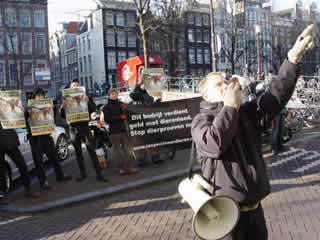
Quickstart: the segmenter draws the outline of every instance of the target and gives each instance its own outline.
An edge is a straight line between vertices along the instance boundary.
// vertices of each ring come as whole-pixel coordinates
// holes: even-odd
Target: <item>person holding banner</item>
[[[241,87],[237,78],[232,78],[228,83],[222,73],[215,72],[209,74],[200,82],[199,87],[203,100],[200,104],[200,112],[193,120],[191,128],[192,137],[197,149],[198,157],[204,178],[212,184],[211,194],[215,196],[228,196],[234,199],[240,205],[240,219],[233,232],[223,239],[243,240],[254,239],[264,240],[269,239],[263,210],[260,202],[270,193],[270,185],[262,153],[262,133],[263,127],[260,121],[266,116],[268,120],[272,120],[286,105],[294,91],[298,75],[298,64],[306,51],[312,48],[314,44],[311,34],[314,26],[310,24],[298,38],[294,46],[288,53],[288,59],[284,61],[279,70],[278,78],[273,79],[270,85],[270,89],[251,101],[242,104]]]
[[[83,139],[86,146],[92,162],[96,172],[96,180],[103,182],[108,182],[103,176],[100,168],[95,150],[94,142],[95,142],[89,128],[88,124],[88,120],[78,121],[79,122],[68,123],[70,126],[69,134],[70,134],[71,141],[75,149],[76,157],[77,161],[80,171],[80,176],[76,180],[80,182],[84,180],[87,176],[82,153],[82,149],[81,145]],[[60,114],[62,118],[66,118],[66,112],[64,108],[68,106],[65,100],[63,100],[61,109],[60,110]],[[96,111],[96,109],[92,109],[93,104],[90,103],[88,98],[86,95],[86,101],[88,106],[89,116],[91,113]],[[74,79],[67,88],[78,88],[79,84],[78,79]]]
[[[28,132],[28,138],[30,142],[31,150],[36,169],[40,184],[40,189],[43,191],[50,191],[51,187],[48,183],[46,177],[43,161],[43,156],[45,153],[48,158],[50,163],[53,164],[57,182],[64,182],[68,181],[72,179],[72,177],[64,174],[55,150],[55,146],[54,141],[51,134],[46,134],[34,135],[33,131],[32,131],[30,122],[32,117],[34,111],[28,109],[25,113],[26,120]],[[43,89],[39,88],[35,90],[32,99],[41,100],[45,99],[45,93]],[[53,113],[52,115],[52,121],[53,119]]]
[[[2,199],[1,199],[0,203],[8,203],[7,194],[9,190],[6,183],[5,177],[6,165],[5,154],[7,154],[16,165],[19,170],[23,184],[25,189],[25,194],[24,192],[25,197],[32,198],[36,198],[40,197],[39,193],[31,191],[31,183],[30,178],[25,160],[21,152],[18,147],[19,147],[20,143],[18,136],[14,129],[3,129],[0,123],[0,189],[4,194]],[[4,112],[0,111],[0,115],[6,114]]]
[[[102,109],[102,113],[100,119],[102,121],[104,121],[110,124],[110,129],[109,129],[112,141],[113,146],[115,147],[115,151],[117,160],[117,167],[120,169],[119,172],[121,175],[126,174],[132,174],[137,172],[137,169],[132,167],[132,160],[133,160],[130,147],[125,123],[126,119],[121,105],[122,105],[118,98],[118,90],[110,88],[108,92],[108,102]],[[124,151],[124,161],[121,155],[121,144]]]

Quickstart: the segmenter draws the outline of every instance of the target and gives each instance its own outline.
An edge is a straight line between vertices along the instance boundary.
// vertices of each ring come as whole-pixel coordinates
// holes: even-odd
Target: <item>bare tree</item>
[[[151,11],[150,13],[151,0],[133,0],[133,1],[136,6],[138,17],[138,24],[140,31],[142,39],[143,45],[145,68],[149,68],[150,65],[149,60],[149,32],[152,28],[152,24],[150,23]]]
[[[215,24],[217,31],[215,32],[219,32],[222,37],[221,55],[226,57],[228,62],[231,66],[231,70],[233,75],[235,72],[236,66],[239,61],[244,54],[247,47],[243,44],[244,42],[244,29],[239,25],[237,16],[233,13],[235,13],[236,6],[233,1],[225,1],[227,0],[219,2],[218,8],[216,10]]]

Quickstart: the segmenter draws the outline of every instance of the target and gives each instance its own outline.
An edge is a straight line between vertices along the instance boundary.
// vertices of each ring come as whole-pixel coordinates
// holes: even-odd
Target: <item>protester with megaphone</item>
[[[240,219],[232,232],[222,239],[251,240],[263,240],[268,238],[268,234],[263,210],[260,203],[270,192],[270,186],[264,161],[262,155],[262,144],[261,137],[263,126],[261,119],[272,120],[288,102],[295,88],[299,69],[298,64],[307,50],[312,48],[314,44],[311,34],[314,26],[310,24],[298,38],[294,46],[288,53],[288,59],[284,61],[280,68],[278,77],[271,82],[270,89],[251,101],[242,104],[241,87],[237,78],[232,78],[228,83],[221,73],[215,72],[208,75],[200,82],[199,87],[203,100],[200,104],[200,113],[193,119],[191,130],[192,138],[195,143],[203,176],[212,186],[210,194],[216,197],[227,196],[236,201],[240,207]],[[207,207],[201,211],[211,211],[204,214],[202,227],[211,219],[215,219],[216,211],[227,211],[222,203],[222,207],[211,209]],[[204,228],[203,233],[196,233],[201,239],[208,239],[206,231],[213,231],[218,230],[211,226],[210,228]]]

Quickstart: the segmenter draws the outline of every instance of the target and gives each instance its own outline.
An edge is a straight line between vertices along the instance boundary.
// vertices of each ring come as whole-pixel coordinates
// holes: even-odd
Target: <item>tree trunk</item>
[[[140,16],[139,26],[140,24],[140,29],[142,37],[143,44],[144,58],[145,63],[144,66],[146,69],[150,67],[149,58],[149,38],[148,33],[149,32],[145,31],[145,24],[143,15]]]

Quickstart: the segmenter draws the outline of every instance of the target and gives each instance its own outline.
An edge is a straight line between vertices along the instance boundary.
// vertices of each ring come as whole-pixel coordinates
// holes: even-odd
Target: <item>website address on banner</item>
[[[134,151],[139,150],[147,149],[152,148],[168,145],[176,144],[181,143],[192,141],[192,140],[191,136],[190,138],[179,139],[168,141],[161,142],[159,143],[149,144],[141,146],[134,147],[133,149]]]

